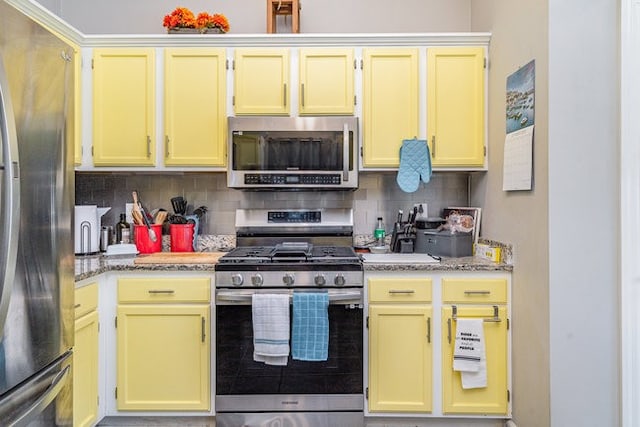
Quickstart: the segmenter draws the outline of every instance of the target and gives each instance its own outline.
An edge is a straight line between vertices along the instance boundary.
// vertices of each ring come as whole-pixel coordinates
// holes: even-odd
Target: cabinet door
[[[363,166],[375,168],[399,167],[399,151],[403,140],[418,136],[418,99],[419,95],[418,76],[418,49],[410,48],[405,49],[397,48],[395,49],[364,49],[363,82],[364,86],[363,101]]]
[[[432,349],[430,324],[432,309],[430,305],[394,305],[374,304],[369,306],[369,384],[368,403],[370,412],[432,412]]]
[[[288,115],[290,110],[289,93],[289,51],[285,49],[236,49],[234,65],[234,106],[236,115]]]
[[[122,304],[117,307],[117,410],[210,410],[210,350],[209,305],[200,304],[196,305],[150,305]]]
[[[452,319],[452,306],[444,306],[442,310],[442,323],[444,330],[442,334],[442,371],[443,393],[443,414],[482,414],[501,415],[507,413],[508,405],[508,364],[506,307],[500,305],[498,312],[501,322],[484,322],[485,349],[487,368],[487,387],[483,388],[467,389],[462,388],[460,371],[453,371],[453,353],[456,330],[456,321]],[[468,318],[492,318],[494,314],[492,306],[457,306],[457,316]]]
[[[99,343],[98,338],[99,330],[98,315],[97,311],[93,311],[75,320],[75,340],[73,360],[73,416],[74,420],[73,425],[79,427],[92,426],[98,417],[98,366],[99,354],[98,347]]]
[[[177,48],[165,50],[165,166],[226,166],[226,69],[225,65],[226,57],[224,49],[206,48],[193,49]]]
[[[301,115],[352,115],[354,111],[354,68],[353,49],[301,49],[299,53],[299,73],[300,77],[299,100],[299,111]]]
[[[153,166],[155,162],[155,57],[153,48],[139,49],[134,48],[110,49],[94,49],[93,64],[93,160],[95,166]]]
[[[470,48],[428,48],[427,53],[427,132],[432,158],[432,167],[483,167],[485,153],[484,146],[485,123],[484,102],[484,50],[481,46]]]

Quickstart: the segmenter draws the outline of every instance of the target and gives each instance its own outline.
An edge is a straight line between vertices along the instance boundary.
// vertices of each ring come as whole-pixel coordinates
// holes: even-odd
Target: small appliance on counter
[[[100,247],[101,217],[112,208],[106,207],[99,208],[95,205],[76,205],[74,209],[74,251],[76,255],[86,255],[98,253]]]
[[[415,252],[420,253],[424,253],[437,256],[454,257],[463,257],[472,255],[473,234],[470,232],[464,233],[462,232],[452,233],[448,230],[443,230],[439,231],[435,229],[416,229]]]

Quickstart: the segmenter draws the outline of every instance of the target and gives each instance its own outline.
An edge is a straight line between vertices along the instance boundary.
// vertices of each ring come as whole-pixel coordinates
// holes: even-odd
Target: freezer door
[[[66,147],[67,102],[73,102],[73,68],[69,64],[72,49],[37,23],[27,18],[4,1],[0,1],[0,55],[3,61],[15,123],[19,167],[11,165],[10,176],[16,176],[20,186],[19,202],[20,210],[18,235],[2,243],[3,249],[17,243],[15,259],[7,261],[16,270],[9,293],[6,284],[2,298],[6,312],[0,343],[0,398],[49,365],[73,347],[73,327],[74,273],[73,238],[71,231],[74,196],[73,152]],[[6,173],[8,164],[6,156],[4,162]]]
[[[51,365],[5,395],[0,400],[0,418],[3,426],[12,427],[28,426],[33,427],[59,427],[72,425],[72,408],[69,404],[72,398],[72,353],[68,352]]]

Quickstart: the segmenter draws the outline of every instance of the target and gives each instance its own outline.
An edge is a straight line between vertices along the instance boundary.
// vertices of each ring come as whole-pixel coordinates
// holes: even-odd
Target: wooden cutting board
[[[139,255],[134,259],[134,264],[213,264],[217,263],[218,259],[226,253],[224,252],[158,252],[156,253]]]

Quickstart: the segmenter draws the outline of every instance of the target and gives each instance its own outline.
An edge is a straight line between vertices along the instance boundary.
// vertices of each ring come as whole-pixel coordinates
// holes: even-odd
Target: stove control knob
[[[334,284],[337,286],[344,286],[346,282],[346,280],[343,274],[337,274],[334,280]]]
[[[295,277],[293,274],[289,273],[288,273],[284,275],[282,279],[283,283],[288,286],[292,286],[293,285],[295,281]]]
[[[317,286],[323,286],[326,284],[326,280],[324,275],[320,274],[319,274],[315,276],[314,281]]]
[[[264,281],[263,276],[260,274],[256,274],[251,277],[251,281],[253,286],[262,286]]]
[[[243,276],[240,274],[232,274],[231,279],[231,281],[232,285],[238,287],[242,285],[243,283]]]

